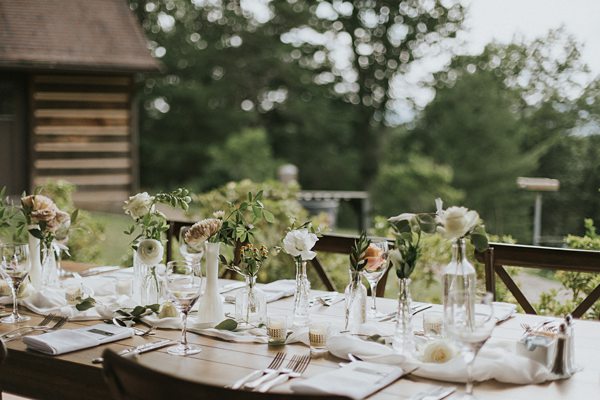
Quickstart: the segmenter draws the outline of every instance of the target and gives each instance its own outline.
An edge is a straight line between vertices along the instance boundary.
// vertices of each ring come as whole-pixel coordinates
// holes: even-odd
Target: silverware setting
[[[276,356],[269,367],[262,372],[265,373],[261,376],[259,375],[258,379],[255,379],[248,383],[244,384],[244,387],[252,389],[255,389],[264,383],[276,377],[280,372],[280,368],[283,362],[286,357],[286,353],[279,352]],[[282,355],[278,361],[277,358],[281,355]]]
[[[286,352],[278,352],[269,365],[264,369],[256,370],[236,381],[231,387],[233,389],[240,389],[247,382],[254,381],[258,379],[265,374],[273,371],[277,372],[286,357]]]
[[[310,355],[298,356],[300,355],[294,355],[286,367],[282,369],[277,377],[267,382],[258,388],[257,391],[263,393],[267,392],[272,388],[276,386],[284,383],[291,378],[295,378],[299,377],[304,373],[307,368],[309,364],[311,359]]]
[[[331,293],[325,295],[313,297],[313,298],[309,300],[308,305],[310,307],[317,305],[329,306],[342,300],[335,301],[339,298],[343,299],[343,296],[341,296],[337,293]]]
[[[57,330],[64,326],[68,321],[68,317],[62,316],[58,316],[58,317],[54,314],[48,314],[40,323],[40,325],[24,327],[19,328],[5,334],[0,337],[4,342],[8,342],[19,339],[32,333],[37,331],[48,332]],[[55,320],[54,325],[48,326]]]
[[[440,400],[448,396],[456,391],[456,387],[436,386],[424,392],[420,392],[410,398],[410,400]]]
[[[159,349],[173,344],[173,342],[169,339],[164,339],[158,341],[147,343],[120,351],[118,354],[124,357],[130,357],[134,356]],[[104,358],[98,357],[90,361],[94,364],[102,363]]]
[[[430,304],[422,304],[424,305],[415,306],[411,307],[411,315],[413,316],[432,307],[432,305]],[[397,311],[394,311],[387,314],[386,314],[377,320],[377,322],[381,322],[394,321],[396,320],[396,317]]]

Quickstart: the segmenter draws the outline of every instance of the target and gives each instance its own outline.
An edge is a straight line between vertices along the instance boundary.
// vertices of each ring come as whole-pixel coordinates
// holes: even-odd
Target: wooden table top
[[[90,360],[99,356],[107,346],[116,351],[161,338],[179,339],[179,330],[159,330],[154,337],[135,337],[106,345],[59,356],[46,356],[26,350],[22,341],[10,341],[8,358],[0,368],[0,387],[4,391],[34,398],[55,399],[106,399],[110,398],[101,374],[101,366],[92,364]],[[255,369],[266,367],[276,352],[283,348],[260,344],[233,343],[189,333],[188,340],[203,347],[203,351],[195,355],[183,357],[169,355],[164,349],[141,355],[138,359],[141,364],[189,379],[219,385],[228,385]],[[515,400],[552,399],[588,399],[597,398],[600,387],[600,322],[577,320],[575,327],[576,362],[584,369],[569,379],[536,385],[513,385],[490,381],[475,385],[475,393],[479,399],[511,399]],[[368,399],[406,399],[435,385],[457,385],[461,394],[464,385],[448,383],[407,376],[372,396]],[[535,324],[547,317],[518,314],[502,323],[494,330],[493,337],[516,340],[522,333],[521,323]],[[344,305],[342,301],[330,307],[318,306],[311,309],[313,318],[342,322]],[[337,367],[340,360],[328,354],[324,357],[312,360],[305,374],[309,376],[322,373]],[[286,298],[268,305],[269,313],[291,313],[293,298]],[[306,354],[309,350],[303,343],[284,346],[289,358],[294,354]],[[388,312],[395,309],[396,301],[389,299],[378,299],[379,311]],[[97,323],[97,321],[69,322],[66,328],[74,328]],[[14,329],[14,325],[0,324],[0,333]],[[36,323],[42,317],[34,316],[29,323]],[[284,392],[289,389],[282,385],[278,390]]]

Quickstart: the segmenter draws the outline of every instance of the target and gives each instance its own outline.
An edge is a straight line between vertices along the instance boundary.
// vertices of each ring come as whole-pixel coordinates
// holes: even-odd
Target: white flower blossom
[[[423,350],[423,354],[422,361],[432,363],[445,363],[450,360],[455,356],[455,350],[453,346],[448,342],[444,340],[436,340],[427,344]]]
[[[479,216],[477,212],[463,207],[450,207],[444,211],[442,208],[442,201],[438,198],[436,202],[437,211],[436,216],[436,220],[440,225],[437,229],[443,236],[449,239],[457,239],[463,237],[471,232],[475,226],[479,223]]]
[[[139,193],[134,196],[129,197],[129,200],[125,201],[124,207],[125,213],[131,216],[132,218],[137,219],[147,214],[152,211],[153,197],[146,192],[142,192],[144,193]]]
[[[316,252],[311,251],[318,240],[318,237],[307,229],[296,229],[298,230],[293,230],[287,233],[283,241],[283,249],[285,252],[293,257],[300,257],[304,261],[311,260],[316,256]]]
[[[150,266],[154,266],[162,261],[164,248],[161,242],[155,239],[144,239],[138,244],[137,255],[138,259],[145,265]]]

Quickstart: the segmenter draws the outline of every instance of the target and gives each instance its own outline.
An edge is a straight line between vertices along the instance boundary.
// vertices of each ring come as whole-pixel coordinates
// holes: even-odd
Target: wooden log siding
[[[34,187],[60,178],[78,185],[75,199],[79,204],[100,207],[106,203],[120,204],[134,189],[134,168],[131,125],[131,106],[132,78],[127,76],[57,75],[34,75],[31,82],[32,175],[31,180]]]

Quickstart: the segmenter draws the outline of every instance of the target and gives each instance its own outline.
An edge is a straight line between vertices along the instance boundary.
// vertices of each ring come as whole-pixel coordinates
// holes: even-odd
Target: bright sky
[[[504,43],[509,43],[515,34],[520,34],[530,39],[545,35],[550,29],[554,29],[564,25],[567,32],[575,36],[579,42],[584,43],[583,58],[595,76],[600,75],[600,0],[469,0],[470,11],[465,25],[471,30],[467,36],[467,40],[472,44],[474,49],[482,50],[484,45],[494,39]]]

